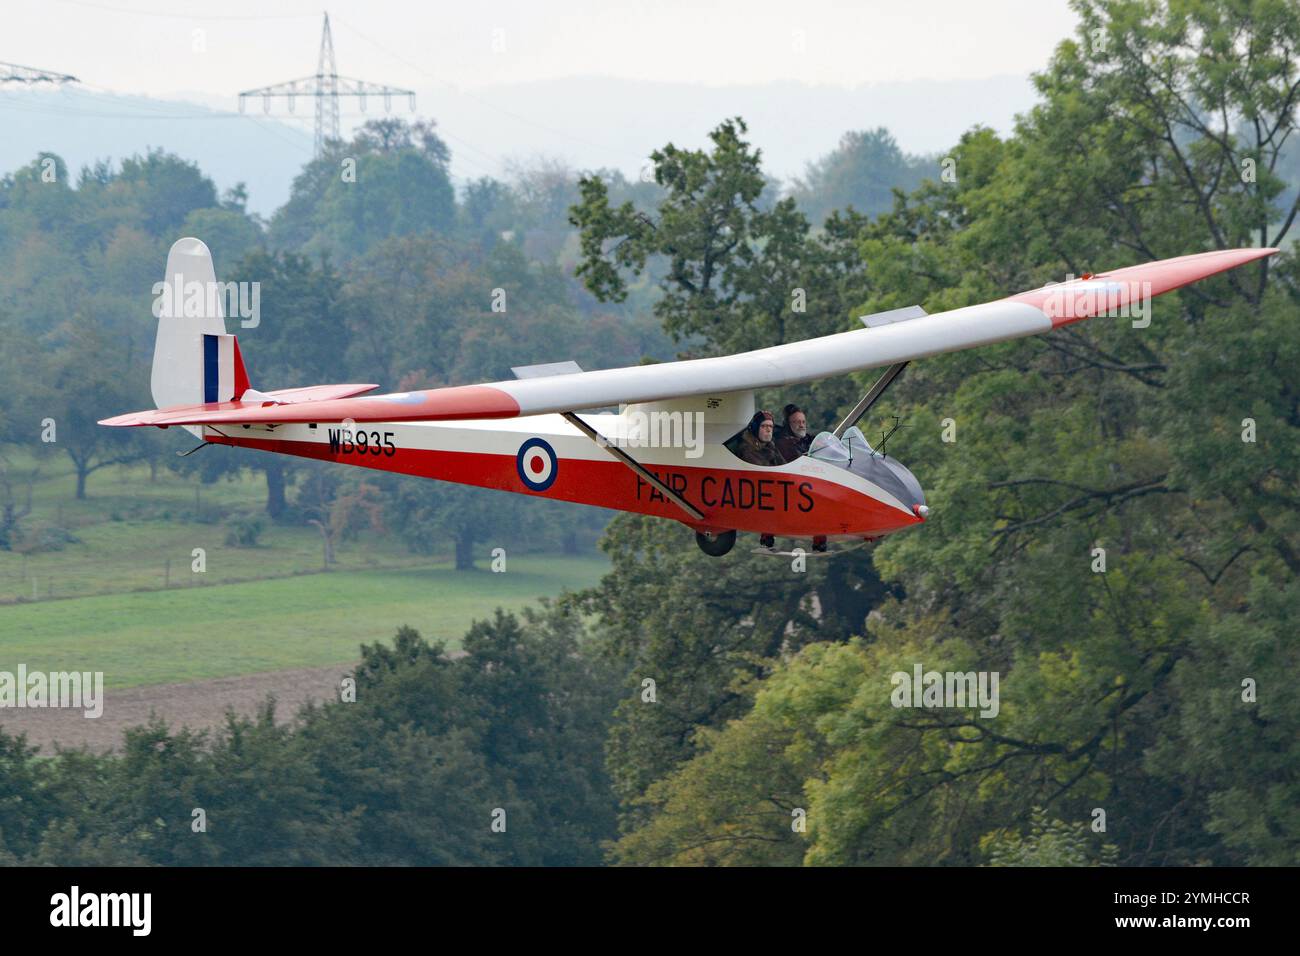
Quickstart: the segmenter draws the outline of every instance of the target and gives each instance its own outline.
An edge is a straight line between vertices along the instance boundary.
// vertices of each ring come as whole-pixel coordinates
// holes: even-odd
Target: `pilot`
[[[774,440],[778,450],[786,462],[791,462],[808,453],[813,438],[808,434],[806,413],[795,404],[787,404],[783,410],[785,423],[775,434]]]
[[[777,466],[786,463],[773,441],[773,416],[768,411],[758,411],[754,415],[743,433],[738,452],[740,458],[747,463],[763,466]]]

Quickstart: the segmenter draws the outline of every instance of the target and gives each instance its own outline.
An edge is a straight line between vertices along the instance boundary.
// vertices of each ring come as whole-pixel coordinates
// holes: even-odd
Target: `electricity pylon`
[[[40,83],[48,83],[57,85],[69,82],[80,82],[75,76],[38,69],[0,61],[0,84],[9,83],[20,83],[28,85]]]
[[[271,98],[286,97],[289,112],[293,112],[296,96],[315,97],[315,135],[314,156],[319,157],[323,154],[326,142],[340,138],[339,117],[339,98],[343,96],[356,97],[364,113],[367,96],[383,96],[385,111],[391,110],[391,98],[395,95],[408,96],[410,110],[415,110],[415,91],[339,76],[337,72],[328,13],[325,13],[317,75],[239,93],[240,112],[245,111],[245,97],[262,96],[264,111],[269,113]]]

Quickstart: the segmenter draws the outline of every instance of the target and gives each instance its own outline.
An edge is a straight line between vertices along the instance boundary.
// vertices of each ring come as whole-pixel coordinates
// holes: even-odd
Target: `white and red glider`
[[[867,540],[923,522],[928,511],[920,485],[901,463],[871,448],[854,425],[910,360],[1038,334],[1090,316],[1130,312],[1151,297],[1275,253],[1271,248],[1232,249],[1185,256],[1083,277],[984,304],[928,315],[917,306],[862,318],[865,328],[735,355],[587,372],[570,362],[518,368],[517,380],[370,396],[370,384],[323,385],[263,392],[251,388],[235,336],[226,334],[210,253],[201,240],[178,240],[168,256],[166,281],[187,294],[166,300],[159,320],[152,375],[154,409],[102,420],[107,426],[183,426],[207,443],[234,445],[680,520],[696,531],[699,547],[716,556],[731,550],[737,530],[794,538]],[[834,432],[818,435],[809,454],[781,466],[759,467],[740,460],[724,445],[752,419],[755,392],[872,368],[887,370]],[[619,413],[577,413],[617,405]]]

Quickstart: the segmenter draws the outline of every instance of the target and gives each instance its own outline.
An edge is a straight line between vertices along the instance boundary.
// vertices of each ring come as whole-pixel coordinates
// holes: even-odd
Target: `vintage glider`
[[[738,531],[757,532],[770,548],[774,536],[811,540],[820,551],[828,538],[868,540],[923,522],[929,512],[919,483],[901,463],[872,449],[854,425],[913,359],[1037,334],[1094,315],[1126,311],[1170,290],[1275,253],[1277,249],[1234,249],[1197,254],[1091,275],[979,305],[927,316],[918,306],[865,317],[861,329],[729,356],[584,372],[571,362],[518,368],[514,380],[365,397],[376,385],[326,385],[262,392],[251,388],[235,336],[227,334],[218,297],[203,294],[217,287],[209,249],[198,239],[185,238],[171,247],[166,281],[188,294],[164,300],[155,346],[151,392],[158,408],[105,419],[105,426],[182,426],[207,443],[227,444],[676,519],[695,530],[699,547],[715,557],[731,550]],[[818,435],[808,455],[779,467],[759,467],[742,461],[725,446],[754,416],[754,392],[874,368],[886,370],[835,431]],[[617,405],[620,413],[578,413]]]

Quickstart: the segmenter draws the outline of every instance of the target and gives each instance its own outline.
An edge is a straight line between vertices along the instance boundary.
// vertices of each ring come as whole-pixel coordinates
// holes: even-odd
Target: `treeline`
[[[1150,326],[1104,317],[1036,338],[914,362],[865,425],[869,434],[904,421],[889,448],[918,474],[933,510],[927,525],[797,573],[777,562],[715,561],[685,548],[677,528],[621,515],[604,538],[615,568],[591,598],[600,636],[626,673],[655,679],[658,702],[649,706],[628,685],[609,735],[608,770],[623,811],[611,860],[631,864],[1291,864],[1300,861],[1300,701],[1288,687],[1300,664],[1293,628],[1300,614],[1300,354],[1296,258],[1290,252],[1155,300]],[[1292,245],[1298,190],[1281,175],[1294,130],[1300,4],[1213,6],[1078,0],[1078,38],[1064,41],[1036,82],[1041,99],[1007,138],[973,128],[950,153],[952,176],[931,178],[878,218],[838,213],[817,230],[792,200],[761,207],[761,166],[739,120],[721,124],[708,151],[661,150],[655,161],[667,194],[648,224],[594,177],[583,180],[581,275],[600,298],[617,301],[647,262],[671,260],[655,310],[667,328],[721,351],[843,330],[862,314],[919,303],[932,312],[983,302],[1081,274],[1222,247]],[[923,670],[999,673],[1000,713],[988,719],[970,710],[895,708],[891,674]],[[876,377],[872,373],[761,396],[769,409],[793,398],[825,427]]]
[[[361,665],[339,687],[338,700],[306,708],[291,723],[275,722],[273,702],[252,718],[229,715],[225,727],[211,733],[169,729],[158,721],[128,731],[119,756],[67,750],[50,759],[35,759],[32,747],[0,730],[0,865],[593,865],[603,860],[601,842],[615,833],[616,808],[603,769],[603,742],[617,683],[579,647],[580,623],[571,611],[555,606],[478,623],[465,636],[462,656],[453,657],[405,627],[390,644],[363,645]]]

